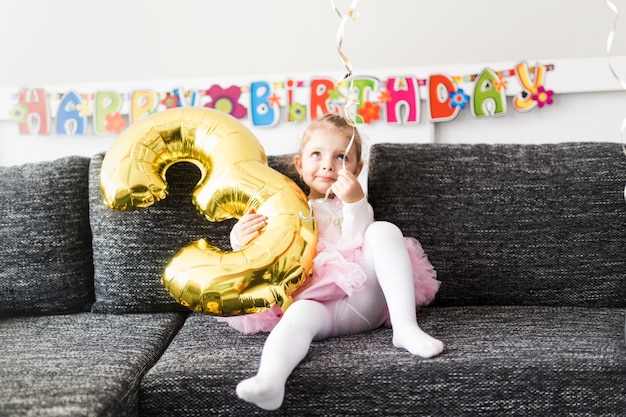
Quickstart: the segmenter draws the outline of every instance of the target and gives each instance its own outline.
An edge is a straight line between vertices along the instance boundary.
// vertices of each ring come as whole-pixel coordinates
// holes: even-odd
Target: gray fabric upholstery
[[[254,375],[266,335],[242,335],[207,316],[192,314],[159,361],[146,375],[140,390],[141,414],[146,416],[319,415],[390,416],[394,415],[455,416],[468,415],[519,416],[577,415],[610,416],[626,409],[626,360],[623,336],[624,310],[608,308],[496,306],[426,308],[420,311],[420,323],[425,330],[446,342],[446,351],[435,359],[423,360],[392,346],[390,329],[384,328],[369,333],[330,339],[313,344],[308,355],[288,379],[284,404],[277,412],[265,412],[236,398],[235,386],[241,379]]]
[[[58,314],[88,310],[94,298],[93,289],[93,266],[87,200],[88,184],[87,177],[89,158],[81,157],[68,157],[53,161],[0,168],[0,316],[47,314]]]
[[[573,143],[549,145],[376,145],[372,147],[368,182],[370,199],[378,220],[392,220],[404,233],[420,239],[443,284],[434,303],[441,305],[501,304],[508,305],[626,306],[626,204],[624,200],[624,187],[626,183],[626,159],[618,143]]]
[[[307,185],[303,181],[296,169],[294,163],[294,154],[285,154],[281,155],[268,155],[268,165],[274,169],[282,173],[291,179],[308,195],[309,189]]]
[[[623,194],[626,183],[626,159],[617,143],[545,145],[375,145],[371,151],[369,194],[377,219],[390,221],[421,241],[443,284],[434,304],[418,311],[420,326],[446,344],[442,355],[425,361],[392,346],[390,328],[313,343],[308,355],[289,377],[284,405],[276,412],[266,412],[235,397],[235,385],[256,371],[266,334],[243,335],[209,316],[189,313],[170,298],[159,281],[165,265],[179,249],[200,237],[228,250],[228,234],[234,222],[210,223],[192,206],[190,194],[201,174],[193,165],[182,163],[168,169],[169,197],[151,207],[125,213],[106,208],[98,187],[102,156],[69,159],[0,169],[0,416],[157,416],[308,415],[541,416],[564,415],[621,416],[626,408],[626,341],[624,336],[626,305],[626,205]],[[292,164],[292,155],[270,156],[270,165],[302,184]],[[35,313],[32,317],[5,317]]]
[[[19,317],[0,320],[1,349],[0,366],[0,415],[16,417],[21,416],[56,417],[80,416],[119,417],[138,415],[138,387],[143,374],[158,358],[182,323],[184,315],[170,313],[143,315],[107,315],[87,313],[80,314],[34,317]]]
[[[200,178],[200,171],[190,163],[173,164],[167,171],[168,197],[147,208],[126,212],[110,209],[105,205],[100,190],[99,175],[104,154],[93,156],[90,168],[89,190],[90,218],[93,237],[96,300],[91,311],[102,313],[129,313],[167,311],[188,311],[167,294],[160,281],[165,266],[178,251],[201,237],[224,250],[230,250],[228,235],[236,220],[212,223],[197,211],[191,200],[191,193]],[[292,156],[270,157],[273,165],[297,178]]]

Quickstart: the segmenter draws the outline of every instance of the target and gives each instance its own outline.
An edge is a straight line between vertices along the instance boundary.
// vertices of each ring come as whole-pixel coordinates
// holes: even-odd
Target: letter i
[[[294,98],[293,100],[294,93],[295,81],[291,79],[290,79],[285,82],[285,86],[287,93],[287,121],[290,122],[294,121],[291,115],[291,110],[292,106],[294,103]]]

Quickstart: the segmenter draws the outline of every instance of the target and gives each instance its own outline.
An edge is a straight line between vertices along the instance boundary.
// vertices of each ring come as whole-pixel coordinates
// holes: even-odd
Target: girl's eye
[[[345,161],[346,161],[347,163],[348,159],[347,155],[341,154],[340,153],[337,157],[338,160]]]
[[[319,158],[321,156],[320,152],[316,151],[311,153],[311,157],[315,158]]]

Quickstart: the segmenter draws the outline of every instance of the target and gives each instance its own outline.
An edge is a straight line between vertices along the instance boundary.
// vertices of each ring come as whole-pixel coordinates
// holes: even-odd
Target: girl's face
[[[301,150],[300,154],[295,156],[294,160],[296,168],[303,180],[310,188],[309,198],[313,199],[325,197],[326,192],[337,179],[339,170],[343,169],[344,161],[346,170],[351,172],[358,176],[364,163],[357,161],[356,149],[353,145],[349,151],[348,155],[344,154],[351,138],[347,137],[338,130],[332,127],[321,126],[311,131]]]

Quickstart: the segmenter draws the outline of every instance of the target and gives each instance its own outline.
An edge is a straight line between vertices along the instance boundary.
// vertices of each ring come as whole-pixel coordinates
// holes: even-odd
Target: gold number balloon
[[[213,315],[228,316],[255,313],[278,304],[284,311],[291,302],[291,294],[311,274],[317,241],[317,234],[314,222],[303,222],[299,213],[308,211],[306,196],[292,180],[268,166],[265,152],[256,137],[240,122],[226,113],[206,108],[176,108],[157,113],[130,126],[114,143],[104,157],[101,172],[101,190],[107,206],[121,210],[146,207],[167,196],[166,172],[169,166],[180,161],[189,161],[198,166],[202,176],[193,192],[192,199],[197,208],[210,221],[220,221],[230,218],[239,218],[250,209],[267,216],[267,223],[258,236],[239,251],[222,251],[203,238],[183,248],[169,262],[163,274],[162,283],[175,300],[193,310]]]

